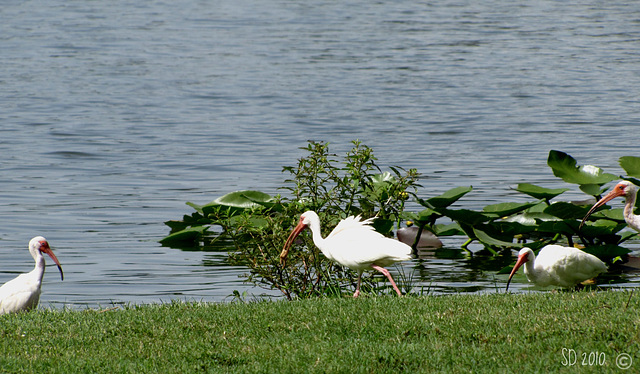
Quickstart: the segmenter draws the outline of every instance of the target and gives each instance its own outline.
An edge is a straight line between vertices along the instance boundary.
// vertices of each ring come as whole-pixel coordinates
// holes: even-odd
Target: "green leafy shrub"
[[[280,265],[279,254],[288,235],[304,211],[313,210],[319,213],[324,237],[342,219],[351,215],[361,215],[365,218],[376,217],[374,228],[389,237],[404,220],[412,220],[419,229],[416,238],[426,229],[438,236],[467,236],[463,249],[476,240],[492,254],[528,246],[536,250],[549,243],[562,242],[573,246],[577,239],[586,246],[585,251],[608,260],[630,253],[620,244],[636,236],[635,232],[623,231],[625,225],[621,208],[602,210],[593,214],[587,224],[580,230],[580,221],[590,208],[590,204],[555,201],[567,188],[550,189],[528,183],[518,184],[515,190],[536,200],[524,203],[499,203],[486,206],[480,211],[452,207],[474,189],[470,187],[456,187],[439,195],[422,199],[417,192],[418,171],[392,167],[383,172],[377,165],[373,150],[358,141],[352,141],[353,147],[342,159],[330,152],[328,143],[310,141],[304,149],[308,155],[299,159],[297,165],[284,167],[282,171],[288,175],[283,188],[287,194],[272,196],[259,191],[234,191],[203,206],[188,202],[195,212],[177,221],[166,221],[172,232],[160,242],[173,246],[220,247],[229,251],[231,262],[249,266],[247,280],[259,286],[279,290],[288,298],[348,294],[356,281],[351,272],[327,260],[313,244],[309,235],[300,235],[300,241],[290,253],[286,266]],[[579,185],[580,190],[598,199],[605,190],[604,185],[618,178],[593,165],[578,166],[577,161],[566,153],[550,150],[547,162],[554,175],[567,183]],[[640,158],[627,156],[620,159],[620,164],[628,175],[627,179],[640,186]],[[411,195],[426,209],[418,212],[405,212],[405,203]],[[363,278],[362,290],[377,291],[375,277]]]
[[[250,272],[247,280],[262,287],[278,289],[288,298],[324,295],[340,295],[355,282],[355,278],[350,271],[326,259],[315,246],[308,235],[301,236],[302,242],[291,251],[286,265],[280,265],[279,254],[289,233],[305,210],[313,210],[319,213],[324,236],[342,219],[352,215],[361,215],[366,218],[376,217],[373,226],[384,235],[392,235],[394,228],[401,222],[405,202],[410,195],[416,192],[418,173],[413,169],[407,171],[398,167],[391,167],[389,172],[381,172],[372,150],[358,141],[353,141],[353,147],[342,160],[329,152],[329,144],[320,142],[311,142],[304,148],[309,155],[300,159],[296,166],[287,166],[282,170],[291,176],[285,182],[288,196],[272,196],[256,191],[235,191],[202,206],[187,202],[196,212],[180,221],[169,221],[165,223],[172,228],[171,234],[160,241],[168,245],[189,243],[193,245],[210,245],[222,241],[232,245],[231,262],[247,265]],[[363,278],[363,290],[373,290],[377,287],[373,277]]]

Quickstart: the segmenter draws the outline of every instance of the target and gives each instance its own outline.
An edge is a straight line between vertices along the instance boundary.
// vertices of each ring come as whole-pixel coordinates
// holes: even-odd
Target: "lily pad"
[[[203,215],[203,212],[202,205],[200,205],[190,202],[186,202],[186,205],[190,206],[194,209],[200,214]]]
[[[440,217],[442,217],[442,214],[435,211],[431,209],[428,208],[421,211],[415,216],[414,220],[415,220],[421,223],[429,223]]]
[[[177,221],[179,220],[173,220],[165,221],[164,223],[171,228],[171,234],[185,229],[192,226],[199,226],[208,223],[208,220],[204,219],[204,218],[199,212],[195,212],[191,215],[184,215],[183,220]]]
[[[521,248],[522,244],[519,243],[509,242],[499,239],[493,237],[484,231],[477,228],[473,228],[476,238],[484,244],[493,247],[517,248]]]
[[[605,220],[599,220],[592,224],[588,224],[582,227],[581,232],[585,236],[590,237],[594,237],[610,235],[614,235],[624,228],[627,224],[613,221]]]
[[[612,258],[625,255],[631,252],[629,249],[612,244],[606,244],[608,245],[590,246],[581,249],[585,252],[593,255],[600,258]]]
[[[617,243],[619,244],[627,240],[635,237],[638,236],[638,233],[634,231],[624,231],[619,234],[621,237],[620,241]]]
[[[537,231],[543,233],[557,233],[565,235],[571,235],[576,232],[579,224],[579,222],[572,220],[561,220],[557,221],[542,221],[538,226]]]
[[[260,191],[246,190],[241,191],[237,191],[229,193],[220,197],[212,202],[221,205],[242,208],[252,208],[258,206],[260,202],[269,202],[273,198],[269,195]]]
[[[231,216],[238,212],[245,210],[267,205],[273,202],[273,198],[269,195],[260,191],[246,190],[239,191],[235,191],[224,195],[201,207],[202,212],[206,215],[210,214],[214,209],[227,208],[229,209],[229,216]]]
[[[619,163],[621,167],[625,170],[628,176],[635,177],[640,177],[640,157],[630,156],[624,156],[619,159]]]
[[[374,220],[372,224],[372,225],[377,232],[384,233],[390,233],[392,230],[394,226],[394,221],[391,220],[378,218],[378,219]]]
[[[497,221],[499,222],[494,222],[490,225],[494,231],[498,232],[503,235],[514,237],[517,235],[527,234],[535,231],[535,228],[530,226],[521,224],[517,222]]]
[[[584,165],[578,167],[575,159],[566,153],[560,151],[550,150],[547,163],[552,169],[555,176],[562,178],[565,182],[582,185],[590,185],[588,184],[602,185],[618,178],[617,176],[608,173],[604,173],[601,168],[591,165]]]
[[[159,241],[164,245],[168,245],[180,243],[182,244],[187,243],[191,243],[195,244],[195,242],[199,241],[207,230],[209,228],[205,226],[195,226],[177,232],[169,235]]]
[[[518,223],[522,225],[531,226],[537,226],[539,221],[557,221],[562,220],[555,216],[542,212],[530,212],[528,211],[521,214],[513,215],[503,220],[506,222],[514,222]]]
[[[418,199],[419,203],[425,207],[434,209],[437,208],[445,208],[449,206],[458,200],[463,196],[472,190],[472,186],[467,187],[457,187],[447,191],[439,196],[433,197],[426,200]]]
[[[602,188],[601,185],[595,184],[583,184],[579,186],[580,190],[591,196],[599,196],[603,194],[606,190],[606,188]]]
[[[444,224],[437,224],[432,227],[434,234],[438,236],[447,236],[464,235],[464,231],[463,231],[458,223],[454,222],[446,225]]]
[[[607,208],[599,210],[590,217],[592,217],[597,219],[600,218],[604,218],[620,222],[624,222],[624,211],[622,208],[610,209],[605,209]]]
[[[544,213],[563,219],[581,219],[585,216],[589,209],[588,207],[580,206],[565,202],[557,202],[552,204],[544,210]]]
[[[527,183],[521,183],[514,189],[517,191],[528,195],[540,200],[550,200],[569,190],[568,188],[550,189]]]
[[[454,210],[446,209],[438,210],[452,220],[469,225],[474,226],[491,220],[492,218],[487,215],[475,211],[464,209]]]
[[[496,217],[503,217],[510,216],[514,214],[518,213],[531,207],[537,205],[537,203],[499,203],[497,204],[488,205],[483,208],[484,213],[493,215]]]

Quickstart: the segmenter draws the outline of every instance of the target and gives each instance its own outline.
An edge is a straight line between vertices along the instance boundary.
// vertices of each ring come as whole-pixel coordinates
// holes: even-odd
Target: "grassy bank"
[[[419,297],[368,297],[357,299],[321,299],[287,302],[262,302],[243,304],[174,303],[161,305],[134,306],[117,310],[93,311],[66,311],[44,310],[30,313],[0,316],[0,372],[86,373],[91,372],[160,372],[164,373],[227,372],[491,372],[622,372],[615,364],[620,353],[630,354],[633,360],[631,372],[640,371],[640,292],[602,292],[466,295]],[[598,357],[597,363],[588,361],[595,353]]]

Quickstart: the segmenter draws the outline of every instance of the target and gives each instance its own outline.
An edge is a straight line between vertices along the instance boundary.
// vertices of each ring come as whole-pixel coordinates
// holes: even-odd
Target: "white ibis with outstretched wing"
[[[288,238],[280,256],[282,262],[286,259],[289,249],[297,236],[307,227],[311,230],[314,244],[318,247],[327,258],[351,269],[358,273],[358,280],[356,290],[353,297],[357,297],[360,293],[361,276],[363,271],[372,268],[381,272],[387,277],[398,295],[402,295],[386,267],[394,263],[411,259],[411,247],[393,238],[388,238],[377,232],[370,225],[372,219],[361,220],[360,216],[355,217],[351,216],[342,220],[326,238],[322,238],[319,217],[314,211],[307,211],[301,215],[299,222]]]

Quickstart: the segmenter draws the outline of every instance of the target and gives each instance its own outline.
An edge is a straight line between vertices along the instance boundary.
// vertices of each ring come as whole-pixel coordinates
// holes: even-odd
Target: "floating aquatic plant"
[[[264,287],[280,289],[288,298],[326,294],[340,294],[352,277],[342,268],[331,263],[322,257],[307,237],[300,244],[307,246],[308,250],[296,251],[284,267],[280,265],[278,255],[287,236],[300,213],[311,209],[320,213],[323,228],[332,228],[342,219],[351,215],[376,218],[373,226],[380,232],[389,236],[406,221],[411,220],[418,228],[416,239],[425,229],[439,237],[454,236],[464,238],[461,248],[467,250],[470,243],[479,242],[493,255],[526,246],[536,250],[550,243],[563,242],[571,246],[579,243],[586,247],[584,251],[609,260],[630,253],[621,244],[638,234],[626,231],[621,209],[606,209],[595,213],[581,230],[578,225],[591,206],[588,202],[576,203],[557,200],[568,188],[549,189],[530,183],[520,183],[513,189],[535,200],[527,202],[505,202],[488,205],[479,211],[452,207],[464,205],[462,198],[474,190],[471,186],[456,187],[438,195],[424,198],[418,190],[418,171],[394,167],[382,172],[371,149],[357,140],[343,159],[329,152],[328,143],[310,141],[304,149],[309,155],[299,159],[297,165],[282,168],[290,176],[283,187],[287,194],[274,196],[258,191],[233,191],[204,205],[187,202],[196,211],[180,220],[166,221],[172,232],[160,241],[167,246],[207,248],[219,246],[229,252],[232,261],[247,265],[250,270],[247,280]],[[555,176],[570,184],[576,184],[581,191],[598,199],[606,189],[603,185],[620,178],[592,165],[579,165],[574,158],[563,152],[550,150],[547,163]],[[620,165],[628,173],[626,178],[640,186],[640,157],[620,157]],[[405,203],[411,197],[425,209],[417,212],[405,211]],[[376,283],[370,278],[364,280],[364,289],[376,290]],[[413,244],[415,250],[418,244],[417,238]]]

